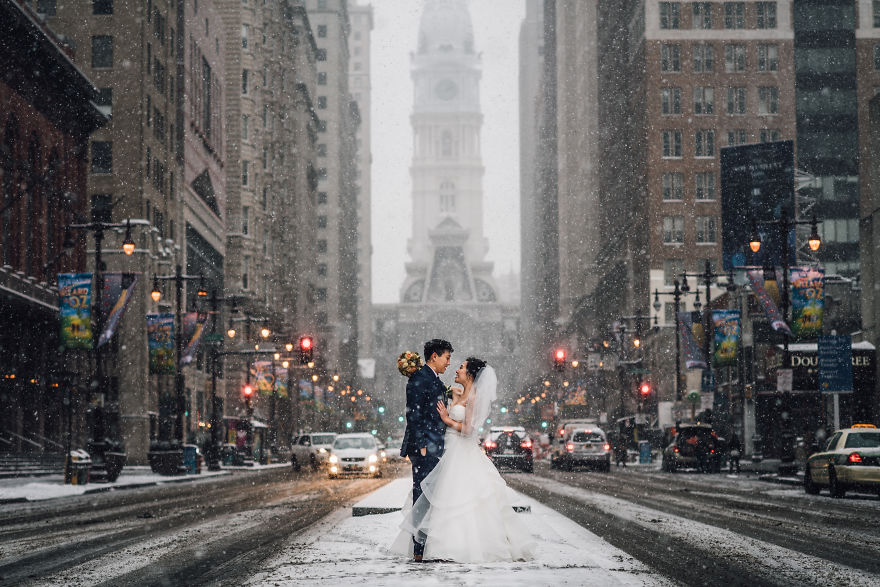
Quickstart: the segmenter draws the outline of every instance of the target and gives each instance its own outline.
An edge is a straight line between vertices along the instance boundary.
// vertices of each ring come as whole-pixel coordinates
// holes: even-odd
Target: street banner
[[[791,274],[792,330],[794,335],[799,338],[811,338],[821,335],[822,329],[824,302],[824,269],[818,268],[791,268]]]
[[[112,338],[130,300],[138,279],[138,274],[132,273],[104,273],[103,278],[104,286],[102,294],[102,308],[105,319],[104,330],[99,337],[98,346],[102,346]]]
[[[299,393],[301,399],[308,399],[312,397],[312,389],[313,391],[312,381],[305,379],[300,379],[298,382]]]
[[[275,378],[273,373],[272,375],[272,365],[271,361],[255,361],[253,364],[253,370],[256,380],[256,388],[258,392],[264,395],[271,395]]]
[[[747,275],[752,287],[754,293],[761,305],[770,322],[773,329],[778,331],[780,330],[791,335],[791,330],[784,320],[775,302],[771,299],[764,286],[764,281],[762,271],[758,270],[747,271]]]
[[[288,369],[283,367],[277,366],[275,371],[276,379],[276,387],[277,397],[286,398],[289,396],[288,389]]]
[[[68,274],[57,274],[58,284],[61,332],[60,332],[61,346],[66,349],[81,349],[88,350],[92,348],[91,302],[92,278],[92,273],[82,273]]]
[[[713,310],[712,315],[714,330],[714,348],[713,365],[718,367],[735,365],[741,336],[740,310]]]
[[[793,225],[785,235],[780,220],[784,211],[789,219],[794,219],[795,186],[794,177],[794,146],[792,140],[724,147],[720,151],[720,164],[722,235],[722,259],[725,272],[742,266],[795,266],[795,230]],[[752,230],[757,230],[761,237],[762,245],[756,254],[748,247]],[[787,263],[782,262],[787,238],[789,258]]]
[[[168,313],[146,314],[149,357],[149,374],[175,374],[174,353],[174,314]]]
[[[191,363],[197,352],[205,332],[205,321],[207,318],[207,314],[202,314],[200,320],[198,312],[189,312],[182,315],[182,324],[184,339],[187,343],[181,358],[181,364],[183,365]]]
[[[703,335],[702,330],[702,326],[698,312],[678,312],[678,323],[679,333],[682,344],[682,349],[686,364],[687,369],[699,368],[706,369],[707,365],[706,361],[703,355],[702,347],[697,342],[695,335],[695,329],[698,329],[701,336]]]
[[[854,392],[852,362],[852,336],[818,336],[818,364],[819,372],[818,376],[819,392],[824,393],[850,393]]]

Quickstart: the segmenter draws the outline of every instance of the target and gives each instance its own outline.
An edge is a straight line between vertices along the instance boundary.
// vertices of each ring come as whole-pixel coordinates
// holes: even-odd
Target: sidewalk
[[[329,516],[285,546],[277,555],[264,562],[265,571],[250,578],[249,585],[328,585],[355,584],[384,585],[502,585],[506,586],[533,585],[665,585],[670,583],[644,565],[555,511],[524,495],[511,491],[514,506],[539,546],[534,561],[473,564],[446,562],[415,563],[387,550],[397,534],[401,516],[399,510],[412,486],[409,477],[391,482],[354,505]]]
[[[260,471],[268,469],[290,467],[287,462],[267,465],[256,465],[244,467],[225,467],[220,471],[204,471],[200,474],[189,474],[177,476],[166,476],[153,473],[149,466],[126,466],[116,481],[111,483],[99,482],[82,485],[65,485],[63,475],[51,475],[36,477],[24,477],[0,479],[0,504],[44,500],[132,488],[193,481],[206,478],[228,475],[235,471]]]

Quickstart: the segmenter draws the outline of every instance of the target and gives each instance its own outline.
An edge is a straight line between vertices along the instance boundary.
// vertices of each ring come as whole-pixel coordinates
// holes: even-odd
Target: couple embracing
[[[424,345],[424,366],[415,353],[404,353],[398,363],[402,373],[410,377],[406,389],[406,429],[401,448],[401,456],[410,457],[413,473],[412,507],[405,503],[401,531],[391,548],[394,552],[412,555],[415,561],[436,560],[463,562],[486,562],[528,560],[533,557],[534,541],[512,508],[506,484],[479,444],[479,432],[487,418],[496,395],[497,379],[494,369],[481,359],[469,357],[457,369],[454,382],[462,387],[452,387],[452,399],[446,404],[446,388],[439,377],[450,365],[453,348],[447,340],[433,339]]]

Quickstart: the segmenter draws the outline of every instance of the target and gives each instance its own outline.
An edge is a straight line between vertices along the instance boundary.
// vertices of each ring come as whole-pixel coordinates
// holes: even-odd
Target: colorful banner
[[[774,330],[781,330],[791,335],[791,331],[789,327],[785,322],[775,302],[771,299],[764,286],[764,282],[763,275],[761,270],[753,270],[746,272],[754,293],[765,312]]]
[[[791,268],[791,274],[792,331],[797,338],[812,338],[822,334],[822,328],[824,304],[824,269],[816,268]]]
[[[714,343],[713,366],[719,367],[736,365],[738,349],[741,335],[741,316],[739,310],[713,310],[712,315],[714,330]]]
[[[697,368],[706,369],[707,365],[706,361],[703,355],[702,346],[697,339],[701,341],[704,334],[702,325],[700,321],[700,314],[697,312],[678,312],[678,321],[679,335],[681,339],[682,350],[685,360],[687,369]]]
[[[285,398],[289,397],[288,388],[288,369],[283,367],[276,366],[275,374],[276,376],[276,392],[278,397]]]
[[[186,346],[183,351],[180,364],[185,365],[191,363],[197,352],[204,334],[205,328],[205,322],[208,314],[202,313],[200,318],[198,312],[189,312],[182,315],[182,326],[184,338],[187,342]]]
[[[272,386],[274,382],[275,378],[272,372],[271,365],[272,365],[271,361],[255,361],[253,364],[253,372],[255,376],[256,384],[256,390],[263,395],[271,395],[272,391]]]
[[[131,273],[103,273],[104,286],[102,294],[102,308],[105,319],[104,330],[99,337],[98,346],[102,346],[111,339],[124,313],[138,280],[138,275]]]
[[[88,350],[92,348],[91,302],[92,278],[92,273],[78,273],[76,274],[58,274],[59,303],[61,330],[60,335],[62,347],[66,349],[83,349]]]
[[[149,357],[149,374],[175,374],[174,351],[174,315],[170,313],[148,314],[146,315]]]
[[[307,379],[300,379],[298,382],[299,391],[301,399],[308,399],[312,397],[313,391],[313,385],[311,381]]]

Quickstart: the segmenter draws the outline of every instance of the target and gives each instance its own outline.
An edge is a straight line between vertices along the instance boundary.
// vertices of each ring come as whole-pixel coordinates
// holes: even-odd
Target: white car
[[[343,475],[362,474],[378,477],[382,476],[383,463],[378,442],[371,434],[363,433],[339,434],[333,443],[328,461],[328,474],[330,478],[336,478]]]
[[[823,488],[827,487],[832,497],[839,498],[843,497],[848,489],[864,490],[874,492],[880,491],[880,429],[870,424],[856,424],[849,428],[836,431],[826,444],[824,451],[813,454],[808,458],[804,478],[804,488],[806,493],[816,495]]]
[[[291,448],[291,462],[293,469],[298,471],[304,465],[309,465],[314,471],[326,465],[333,442],[337,436],[337,433],[327,432],[316,432],[301,435],[295,439]]]

